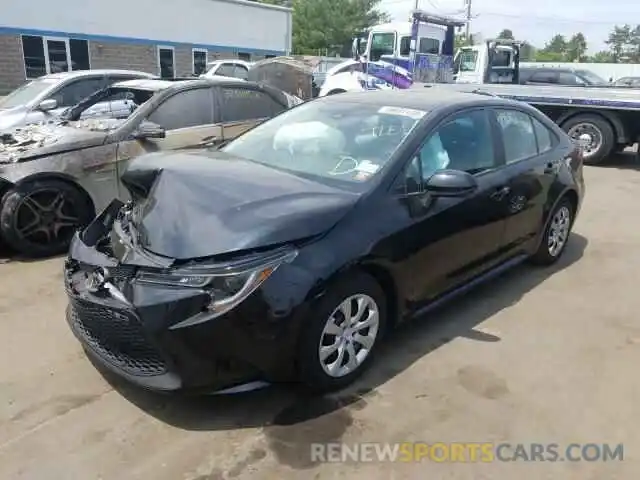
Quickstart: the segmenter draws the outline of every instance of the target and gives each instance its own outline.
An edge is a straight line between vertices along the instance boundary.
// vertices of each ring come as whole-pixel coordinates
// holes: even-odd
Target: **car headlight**
[[[235,262],[207,265],[202,264],[181,268],[159,271],[141,270],[136,277],[137,282],[151,284],[200,289],[207,291],[211,298],[211,302],[207,305],[207,310],[218,316],[232,309],[243,301],[261,285],[281,264],[291,262],[298,255],[296,250],[286,249],[271,253],[266,256],[254,257]]]

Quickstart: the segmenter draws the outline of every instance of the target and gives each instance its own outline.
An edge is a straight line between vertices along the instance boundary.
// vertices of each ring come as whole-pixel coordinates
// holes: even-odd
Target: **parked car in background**
[[[152,79],[131,80],[117,83],[96,93],[65,112],[57,122],[29,126],[0,135],[0,235],[11,247],[29,256],[50,255],[66,251],[75,229],[86,225],[113,197],[128,199],[128,192],[118,180],[127,163],[134,157],[147,152],[193,147],[215,146],[296,104],[299,100],[267,85],[220,77],[177,82]],[[91,118],[82,120],[83,114],[100,102],[127,102],[127,109],[112,112],[111,118]]]
[[[209,63],[207,71],[199,77],[204,77],[208,78],[214,76],[222,76],[242,79],[243,80],[247,80],[248,76],[248,72],[251,67],[252,63],[246,61],[235,59],[231,59],[227,60],[220,60]]]
[[[547,67],[521,67],[519,75],[519,84],[542,85],[559,85],[576,86],[580,85],[587,86],[607,86],[608,82],[589,70]]]
[[[585,191],[579,147],[545,115],[523,103],[474,94],[432,89],[346,93],[306,102],[262,124],[220,148],[147,154],[134,160],[123,174],[121,183],[132,192],[132,203],[114,202],[83,232],[75,234],[65,267],[65,284],[69,299],[67,322],[88,353],[97,363],[139,386],[162,391],[195,390],[210,392],[260,380],[270,382],[296,380],[317,391],[334,390],[352,383],[371,361],[383,336],[403,319],[417,315],[524,260],[548,266],[561,258]]]
[[[640,88],[640,77],[622,77],[612,82],[612,85],[616,86],[629,87],[636,87]]]
[[[18,88],[4,98],[0,98],[0,130],[46,121],[54,119],[67,108],[76,104],[89,95],[116,82],[133,79],[148,78],[154,78],[154,75],[143,72],[124,70],[80,70],[76,71],[45,75],[29,82]],[[88,115],[100,113],[101,108],[98,104]]]

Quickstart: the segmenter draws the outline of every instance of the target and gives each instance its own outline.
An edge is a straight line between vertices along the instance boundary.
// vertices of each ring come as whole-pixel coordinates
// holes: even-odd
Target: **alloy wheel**
[[[569,234],[571,223],[571,213],[568,207],[563,205],[556,211],[551,220],[549,228],[547,241],[548,251],[551,256],[554,257],[558,256],[562,250],[567,240]]]
[[[333,312],[329,317],[322,332],[319,347],[319,359],[324,372],[331,377],[337,378],[342,377],[354,372],[361,366],[372,350],[378,335],[380,323],[380,314],[378,306],[372,297],[362,294],[356,294],[345,299]]]
[[[19,236],[26,241],[36,244],[44,245],[67,242],[81,223],[79,217],[73,204],[66,197],[62,191],[43,189],[32,192],[23,198],[17,209],[14,227]]]

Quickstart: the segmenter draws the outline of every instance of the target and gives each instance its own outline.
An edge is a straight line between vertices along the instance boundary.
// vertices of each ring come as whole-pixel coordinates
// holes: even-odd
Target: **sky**
[[[486,38],[495,37],[502,30],[507,28],[512,30],[517,40],[527,41],[540,48],[557,32],[568,37],[577,32],[582,32],[587,40],[588,50],[591,54],[608,48],[604,43],[615,24],[621,25],[625,23],[640,24],[640,0],[537,0],[529,2],[502,0],[472,0],[472,13],[471,32],[479,32]],[[464,16],[464,0],[419,0],[419,8],[435,14],[460,17]],[[394,21],[405,21],[415,5],[415,0],[381,0],[380,8],[390,14]]]

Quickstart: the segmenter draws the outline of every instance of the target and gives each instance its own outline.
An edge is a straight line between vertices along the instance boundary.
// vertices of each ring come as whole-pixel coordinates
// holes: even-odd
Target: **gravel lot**
[[[640,191],[640,169],[622,156],[614,167],[586,169],[587,198],[562,263],[547,271],[522,267],[472,293],[459,302],[402,329],[390,341],[367,376],[353,390],[329,398],[310,400],[280,387],[238,396],[180,399],[143,393],[104,378],[87,360],[63,320],[65,300],[61,284],[61,259],[33,262],[6,259],[0,266],[0,472],[1,479],[84,480],[100,479],[211,480],[238,478],[274,479],[389,478],[485,479],[548,478],[589,480],[639,478],[640,434],[636,425],[640,382],[634,373],[640,362],[640,296],[633,286],[634,273],[640,271],[638,195]],[[309,453],[310,442],[348,442],[483,442],[624,443],[624,462],[446,464],[429,462],[405,464],[312,464]]]

